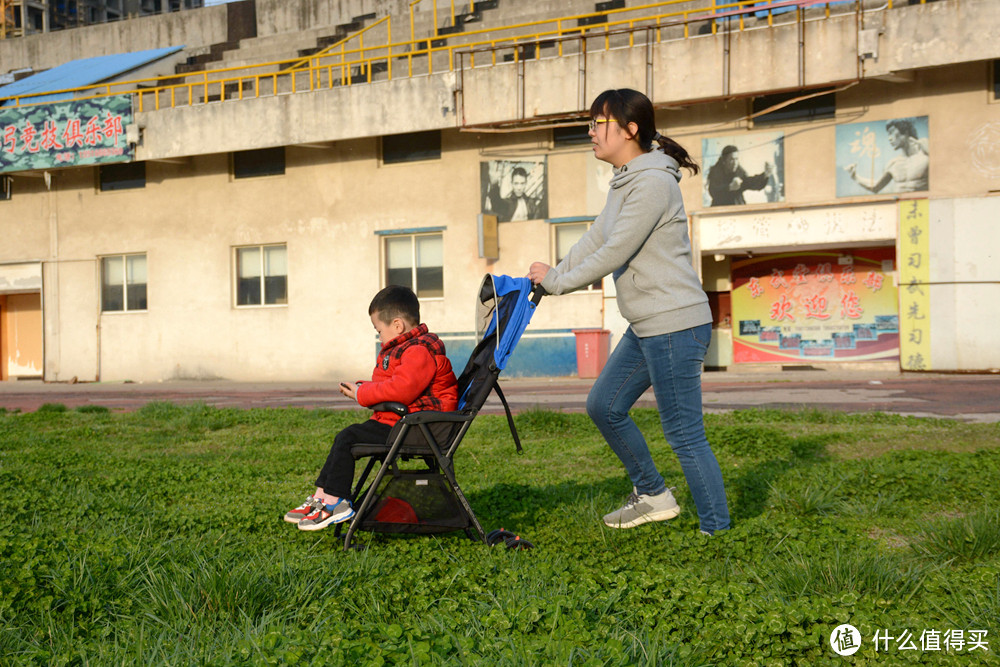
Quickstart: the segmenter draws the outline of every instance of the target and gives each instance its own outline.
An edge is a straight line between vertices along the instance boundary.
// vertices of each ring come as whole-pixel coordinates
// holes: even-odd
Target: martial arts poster
[[[785,201],[784,176],[784,131],[758,132],[732,136],[707,138],[702,140],[702,164],[704,177],[703,206],[711,207],[777,202]]]
[[[893,194],[925,191],[929,189],[929,145],[928,116],[903,118],[838,125],[836,129],[836,197],[847,197],[877,194]]]

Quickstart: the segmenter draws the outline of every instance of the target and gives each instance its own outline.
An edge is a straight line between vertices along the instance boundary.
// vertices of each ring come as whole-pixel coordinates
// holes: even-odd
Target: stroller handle
[[[546,295],[547,293],[541,285],[542,284],[534,285],[531,291],[531,302],[537,306],[540,302],[542,296]]]

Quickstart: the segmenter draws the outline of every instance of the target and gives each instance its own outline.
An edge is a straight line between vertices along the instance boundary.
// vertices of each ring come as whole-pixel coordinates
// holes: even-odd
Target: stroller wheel
[[[496,544],[504,543],[508,540],[516,537],[514,533],[513,533],[502,528],[500,529],[494,530],[487,534],[486,539],[487,544],[492,547],[498,545]]]
[[[524,539],[519,536],[514,536],[506,539],[505,543],[508,549],[517,550],[526,550],[534,548],[534,545],[529,541]]]

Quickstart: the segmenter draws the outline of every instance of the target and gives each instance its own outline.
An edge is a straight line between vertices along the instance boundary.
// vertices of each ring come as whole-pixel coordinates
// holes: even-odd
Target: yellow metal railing
[[[383,23],[387,24],[387,43],[392,44],[392,18],[390,14],[378,21],[311,55],[297,63],[293,68],[298,69],[307,64],[311,65],[316,63],[318,59],[338,52],[343,56],[348,42],[355,39],[359,40],[359,49],[364,50],[364,34]],[[415,27],[414,9],[417,5],[421,4],[422,0],[413,0],[409,4],[408,8],[410,24],[410,43],[418,42],[415,36]],[[436,32],[439,26],[438,9],[438,1],[434,0],[432,9],[433,15],[433,24]],[[458,19],[455,9],[454,0],[450,0],[450,25],[454,26]],[[475,11],[475,3],[470,1],[469,8],[470,13]]]
[[[476,67],[475,53],[489,52],[489,65],[497,64],[498,53],[511,49],[514,61],[527,57],[539,57],[543,43],[553,43],[559,56],[564,54],[565,37],[582,38],[587,49],[610,50],[613,36],[626,35],[628,46],[634,46],[637,32],[652,32],[656,41],[662,40],[661,30],[680,27],[683,38],[690,38],[690,24],[708,20],[714,33],[723,20],[733,29],[744,30],[744,18],[757,12],[787,8],[798,10],[825,6],[827,16],[831,5],[844,4],[844,0],[776,0],[774,5],[760,6],[760,0],[712,1],[710,6],[691,7],[693,0],[667,0],[650,4],[463,32],[439,37],[413,38],[413,8],[420,0],[410,3],[411,33],[409,40],[393,42],[390,16],[385,17],[312,56],[168,76],[116,82],[7,98],[7,103],[16,106],[32,104],[32,97],[63,94],[78,98],[96,98],[119,94],[134,94],[137,112],[205,103],[311,91],[372,81],[375,70],[385,71],[387,79],[435,73],[435,59],[446,64],[437,69],[455,70],[456,52],[470,55],[469,67]],[[364,38],[384,24],[386,42],[367,46]],[[405,63],[405,76],[393,69],[393,63]],[[415,72],[415,61],[425,59],[425,65]],[[455,41],[460,37],[461,43],[434,45],[440,41]]]
[[[347,43],[352,40],[358,39],[360,48],[364,49],[364,38],[365,34],[384,23],[386,24],[387,32],[387,42],[391,42],[391,25],[392,19],[391,15],[387,15],[374,23],[352,34],[312,55],[299,60],[289,69],[302,69],[304,66],[312,64],[316,59],[334,53],[338,53],[338,48],[340,49],[339,53],[343,53]],[[411,6],[420,1],[416,0]]]

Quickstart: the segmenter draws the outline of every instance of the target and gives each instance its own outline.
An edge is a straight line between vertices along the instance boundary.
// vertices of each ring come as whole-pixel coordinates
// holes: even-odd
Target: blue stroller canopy
[[[495,336],[496,342],[493,354],[494,364],[498,370],[503,370],[509,358],[534,314],[536,303],[532,301],[532,284],[528,278],[515,278],[508,276],[487,274],[484,278],[480,291],[480,299],[477,308],[477,344],[489,336]]]
[[[476,405],[477,411],[486,395],[478,396],[478,387],[485,386],[488,392],[495,382],[483,383],[488,375],[497,376],[505,367],[508,360],[530,320],[541,297],[540,287],[533,291],[530,279],[487,274],[482,283],[477,298],[476,325],[477,344],[465,369],[458,379],[459,391],[459,409],[465,409],[469,401]]]

